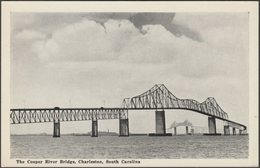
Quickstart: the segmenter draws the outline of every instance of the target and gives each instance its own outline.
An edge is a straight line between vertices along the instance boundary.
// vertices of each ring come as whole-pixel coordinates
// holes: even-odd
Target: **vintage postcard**
[[[68,2],[2,2],[2,23],[1,86],[2,92],[1,116],[2,120],[1,131],[2,152],[1,166],[32,167],[140,167],[220,166],[258,166],[258,70],[258,2],[252,2],[73,2]]]

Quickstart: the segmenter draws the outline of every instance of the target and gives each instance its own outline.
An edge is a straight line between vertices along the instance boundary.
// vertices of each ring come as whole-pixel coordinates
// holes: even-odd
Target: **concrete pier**
[[[165,112],[163,109],[162,111],[158,111],[154,112],[156,113],[156,119],[155,117],[156,125],[156,134],[166,134],[165,123]]]
[[[216,134],[216,121],[215,117],[208,117],[208,124],[209,130],[209,134]]]
[[[224,135],[230,135],[230,129],[229,125],[225,125],[224,128]]]
[[[236,128],[231,129],[233,130],[233,135],[236,135]]]
[[[119,119],[119,136],[129,136],[129,123],[128,119]]]
[[[98,120],[92,120],[92,132],[91,137],[98,137]]]
[[[194,135],[194,130],[195,129],[191,128],[191,135]]]
[[[186,135],[190,134],[189,133],[189,130],[187,125],[186,127]]]
[[[54,128],[53,133],[53,137],[60,137],[60,121],[54,121]]]
[[[241,130],[239,130],[239,135],[242,135],[243,133],[243,131]]]
[[[177,135],[177,127],[174,127],[174,135]]]
[[[172,136],[172,133],[166,133],[165,118],[165,112],[164,110],[158,111],[156,109],[155,114],[155,121],[156,129],[156,133],[150,133],[147,135],[152,136]]]

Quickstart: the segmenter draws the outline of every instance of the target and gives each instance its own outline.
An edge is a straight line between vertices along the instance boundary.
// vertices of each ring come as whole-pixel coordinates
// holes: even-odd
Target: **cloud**
[[[242,74],[237,70],[240,65],[246,75],[247,69],[239,59],[247,61],[244,55],[247,54],[246,41],[247,33],[241,23],[246,21],[244,15],[242,15],[240,21],[237,15],[235,21],[240,23],[229,23],[231,17],[214,14],[208,16],[206,15],[189,14],[159,13],[89,13],[78,16],[82,19],[75,19],[71,16],[65,27],[60,27],[49,33],[45,34],[37,30],[25,29],[16,34],[16,37],[25,41],[29,41],[29,39],[34,39],[31,45],[31,51],[41,60],[45,62],[106,62],[108,63],[112,61],[121,64],[138,64],[143,66],[146,64],[155,64],[170,65],[167,71],[173,71],[188,77],[197,78],[221,75],[227,75],[229,76]],[[55,18],[60,20],[65,19],[65,16],[54,14]],[[169,31],[169,25],[172,26],[172,31]],[[204,41],[200,41],[202,37]],[[206,21],[210,24],[205,23]],[[241,25],[241,27],[236,26]]]
[[[98,23],[103,26],[109,20],[128,20],[133,23],[138,30],[143,33],[142,30],[142,26],[149,25],[160,25],[164,27],[174,35],[177,36],[182,36],[182,35],[197,41],[202,41],[199,33],[189,28],[184,25],[179,25],[178,23],[174,22],[175,18],[175,13],[117,13],[13,13],[11,16],[12,25],[12,29],[15,33],[24,29],[36,29],[47,34],[54,31],[71,24],[76,23],[83,19],[92,20]]]
[[[160,25],[162,26],[176,36],[178,36],[178,37],[183,35],[193,40],[198,41],[202,41],[202,39],[199,33],[189,28],[184,25],[179,24],[174,22],[175,13],[138,13],[130,17],[130,21],[140,30],[142,29],[142,26],[147,25]]]
[[[190,45],[186,43],[193,43],[193,41],[189,39],[176,37],[166,30],[163,26],[157,25],[151,25],[143,26],[142,30],[148,32],[145,34],[140,33],[132,23],[128,20],[109,20],[104,23],[104,27],[94,21],[84,19],[80,22],[67,26],[59,30],[52,34],[51,38],[34,42],[31,49],[42,59],[48,61],[85,61],[112,61],[116,60],[120,62],[137,63],[161,63],[172,62],[179,57],[184,56],[180,52],[179,46]]]
[[[206,42],[211,43],[213,39],[220,38],[224,38],[214,42],[212,45],[227,45],[225,44],[227,43],[223,41],[228,39],[228,43],[232,39],[230,38],[227,39],[227,36],[232,36],[234,32],[238,31],[243,33],[244,31],[248,30],[248,13],[214,13],[178,13],[175,17],[173,23],[184,27],[184,29],[189,29],[192,31],[196,32],[200,32],[200,35],[202,39]],[[233,38],[232,45],[236,41],[238,36],[233,36]],[[225,31],[229,29],[230,31],[228,32]],[[216,33],[218,34],[213,34]]]
[[[247,12],[243,13],[233,13],[229,12],[231,13],[180,13],[176,14],[174,21],[174,22],[187,26],[192,29],[198,31],[202,32],[205,30],[213,28],[230,27],[234,27],[238,28],[246,26],[248,26],[248,14]]]
[[[40,13],[36,12],[38,13],[29,12],[31,13],[23,12],[15,12],[11,14],[11,24],[12,30],[15,34],[16,33],[25,29],[27,29],[34,30],[34,29],[47,34],[55,31],[70,24],[72,24],[78,22],[88,15],[90,13]]]
[[[44,58],[42,54],[44,50],[45,56],[51,59],[48,61],[80,61],[113,60],[117,58],[125,46],[129,44],[130,40],[139,34],[138,32],[130,22],[126,20],[118,21],[109,20],[105,24],[106,29],[102,26],[94,21],[84,19],[80,22],[67,26],[53,33],[51,38],[46,40],[39,41],[33,44],[33,49],[40,58]],[[56,46],[54,51],[53,46]],[[47,45],[51,43],[53,45]]]
[[[133,23],[136,28],[142,33],[145,34],[146,32],[147,31],[143,31],[143,26],[148,25],[160,25],[162,26],[169,31],[174,35],[179,37],[180,36],[185,36],[193,40],[198,41],[202,41],[202,39],[199,33],[198,32],[178,23],[174,22],[175,13],[151,13],[147,12],[145,13],[108,13],[110,14],[104,13],[92,13],[89,18],[93,20],[94,20],[102,25],[109,19],[119,20],[124,19],[128,20]]]
[[[45,41],[36,41],[36,42],[32,44],[32,51],[37,53],[37,55],[40,59],[45,61],[49,61],[53,60],[57,55],[59,58],[59,54],[60,48],[56,41],[52,39]]]
[[[140,27],[141,23],[147,23],[142,21],[148,18],[137,17],[142,19],[134,21],[137,23],[142,22],[138,25],[134,25],[130,20],[108,20],[102,24],[92,20],[84,19],[79,22],[71,24],[60,29],[53,33],[50,38],[38,41],[32,44],[32,49],[38,56],[41,59],[48,62],[56,61],[57,62],[90,62],[95,61],[104,62],[117,61],[118,63],[147,64],[173,64],[169,70],[177,72],[185,76],[194,78],[203,77],[214,75],[236,74],[236,67],[230,65],[230,61],[234,60],[233,56],[226,56],[227,53],[216,47],[221,44],[214,44],[214,38],[218,38],[215,43],[223,41],[227,38],[232,39],[232,31],[225,32],[226,29],[219,30],[214,28],[209,29],[202,34],[208,42],[199,42],[185,36],[175,36],[163,26],[159,24],[151,25],[143,25],[141,29],[145,34],[140,32],[136,27]],[[218,34],[213,31],[219,31],[229,36],[222,35],[208,39],[209,35],[206,34],[211,31],[215,34]],[[229,41],[226,41],[222,46],[227,47]],[[156,20],[149,20],[149,23],[157,23]],[[232,40],[230,46],[234,46]],[[232,51],[232,47],[229,49]]]
[[[24,40],[26,41],[31,40],[35,40],[44,39],[45,37],[46,36],[42,33],[32,30],[24,30],[16,34],[16,40]]]

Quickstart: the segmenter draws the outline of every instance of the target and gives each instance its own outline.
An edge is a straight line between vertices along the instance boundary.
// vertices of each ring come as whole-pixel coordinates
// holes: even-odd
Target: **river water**
[[[52,136],[19,136],[11,136],[11,158],[22,158],[26,159],[31,158],[43,159],[47,158],[52,159],[71,158],[106,159],[118,158],[116,159],[124,158],[147,159],[166,159],[189,158],[199,158],[203,159],[208,158],[248,158],[248,136],[182,136],[160,137],[136,136],[125,137],[109,136],[101,136],[93,138],[88,136],[62,136],[59,138],[52,138]]]

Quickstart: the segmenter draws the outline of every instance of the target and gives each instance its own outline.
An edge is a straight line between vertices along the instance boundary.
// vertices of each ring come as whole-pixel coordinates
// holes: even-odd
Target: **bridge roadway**
[[[129,136],[129,132],[128,111],[133,110],[156,110],[156,134],[161,135],[166,135],[165,120],[165,110],[172,110],[176,109],[183,110],[187,110],[199,113],[205,115],[209,117],[208,123],[209,129],[209,134],[216,134],[216,124],[215,119],[218,119],[224,121],[227,123],[224,127],[224,135],[230,135],[229,127],[233,127],[233,134],[236,134],[236,129],[238,129],[240,134],[246,131],[247,127],[244,125],[228,119],[217,116],[193,109],[183,108],[169,108],[165,109],[151,108],[147,109],[141,108],[88,108],[62,108],[57,107],[53,108],[37,108],[15,109],[10,109],[11,113],[10,116],[11,124],[41,123],[48,122],[53,122],[54,126],[53,137],[60,137],[60,122],[69,121],[77,121],[92,120],[92,137],[98,136],[98,120],[113,119],[119,119],[119,136]]]
[[[235,134],[236,129],[239,129],[239,134],[241,134],[247,130],[245,125],[232,121],[228,118],[228,114],[221,108],[213,97],[209,97],[201,103],[192,99],[181,99],[172,94],[163,84],[155,84],[152,88],[140,95],[124,99],[121,108],[58,108],[60,107],[51,108],[11,109],[10,119],[12,124],[32,123],[49,122],[54,122],[54,137],[60,137],[60,121],[73,121],[92,120],[92,136],[98,136],[98,120],[107,119],[119,119],[119,136],[129,136],[128,110],[155,110],[155,120],[156,130],[154,135],[159,136],[167,136],[165,125],[165,110],[177,109],[184,110],[188,110],[208,116],[208,126],[210,135],[216,135],[216,118],[226,122],[224,129],[224,134],[229,136],[231,126],[233,129],[233,134]]]

